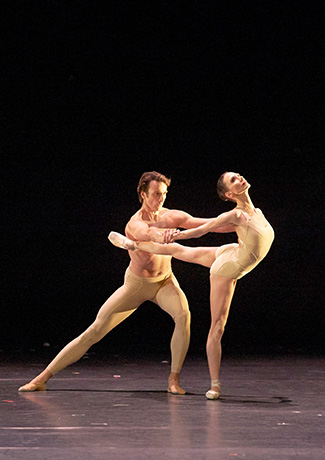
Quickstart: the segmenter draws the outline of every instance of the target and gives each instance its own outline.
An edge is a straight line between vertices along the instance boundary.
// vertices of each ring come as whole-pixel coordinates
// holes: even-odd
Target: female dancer
[[[170,244],[161,244],[150,242],[133,241],[115,232],[110,232],[109,239],[114,245],[130,250],[140,250],[152,253],[168,255],[183,261],[199,264],[210,268],[210,285],[211,325],[208,336],[206,348],[211,380],[211,388],[206,394],[207,399],[218,399],[220,392],[219,374],[221,359],[221,342],[237,280],[244,276],[250,271],[267,255],[274,238],[274,231],[260,210],[255,208],[248,193],[250,185],[241,175],[231,172],[226,172],[218,180],[217,189],[219,197],[225,201],[229,200],[235,202],[237,206],[230,211],[222,214],[197,228],[171,232]],[[228,244],[218,247],[188,247],[172,242],[176,240],[196,238],[230,224],[238,236],[238,243]]]

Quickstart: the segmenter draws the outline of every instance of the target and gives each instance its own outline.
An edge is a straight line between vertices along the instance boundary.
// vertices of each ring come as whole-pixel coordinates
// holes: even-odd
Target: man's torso
[[[129,251],[130,259],[131,257],[130,268],[132,272],[139,276],[148,277],[155,277],[163,275],[167,273],[171,270],[171,256],[151,254],[140,250],[135,251]],[[126,226],[125,231],[126,236],[133,240],[137,240],[130,230],[131,224],[133,228],[137,222],[145,223],[149,226],[156,226],[160,228],[172,228],[174,223],[171,211],[165,208],[163,208],[159,213],[156,220],[148,221],[142,219],[141,213],[141,209],[134,214]]]

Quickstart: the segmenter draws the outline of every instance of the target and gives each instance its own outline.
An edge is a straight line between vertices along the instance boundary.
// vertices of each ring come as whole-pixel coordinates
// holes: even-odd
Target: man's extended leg
[[[65,346],[44,371],[27,384],[19,388],[19,391],[40,391],[46,389],[46,382],[54,375],[64,368],[77,361],[82,357],[91,346],[100,340],[111,330],[134,312],[137,307],[143,302],[143,296],[135,285],[136,281],[130,272],[127,272],[125,284],[116,291],[103,305],[99,311],[94,323],[78,337]]]

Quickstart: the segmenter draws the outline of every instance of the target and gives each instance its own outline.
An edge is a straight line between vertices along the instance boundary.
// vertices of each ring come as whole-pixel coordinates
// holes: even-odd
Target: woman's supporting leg
[[[208,336],[206,348],[211,380],[211,390],[205,395],[210,399],[217,399],[219,396],[220,386],[219,379],[219,375],[222,351],[221,344],[221,340],[227,320],[231,303],[233,296],[237,280],[215,275],[211,275],[210,278],[211,287],[210,296],[211,318],[211,326]]]

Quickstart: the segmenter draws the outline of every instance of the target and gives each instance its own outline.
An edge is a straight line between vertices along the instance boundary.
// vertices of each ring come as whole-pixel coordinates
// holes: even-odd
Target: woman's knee
[[[215,341],[220,342],[225,330],[225,325],[224,321],[220,320],[218,320],[214,322],[214,323],[211,327],[209,334],[209,339]]]

